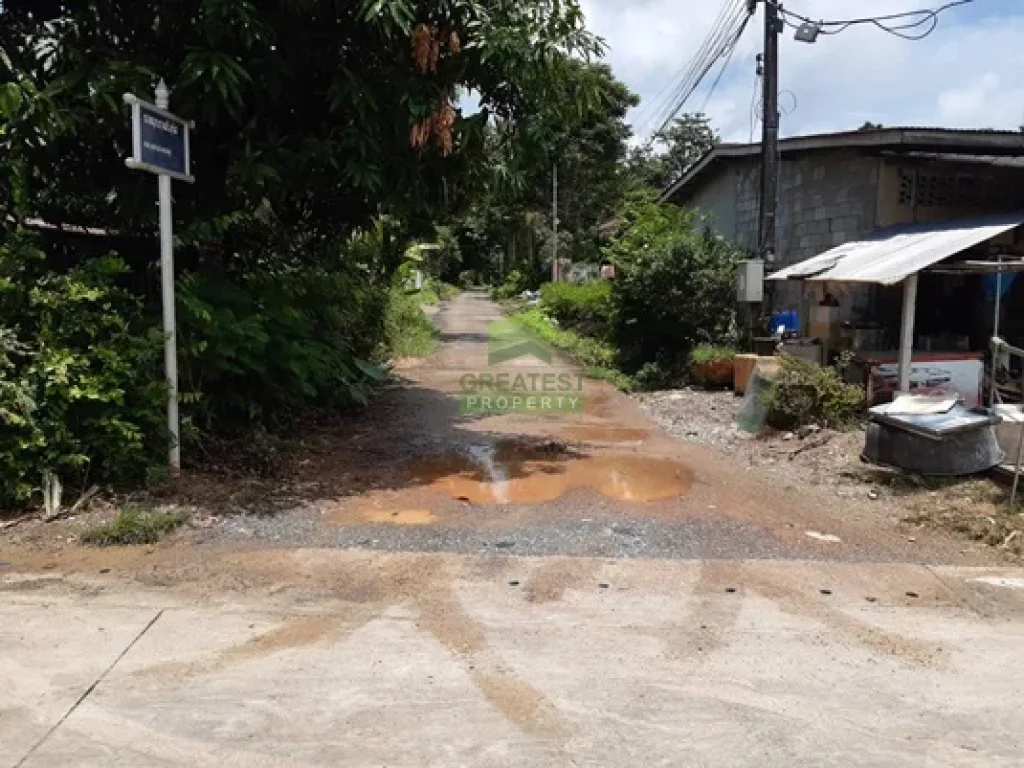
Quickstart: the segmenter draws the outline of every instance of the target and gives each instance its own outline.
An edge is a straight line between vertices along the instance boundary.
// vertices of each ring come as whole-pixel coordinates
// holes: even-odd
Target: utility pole
[[[558,257],[558,167],[556,162],[553,166],[553,195],[552,216],[553,238],[552,282],[559,282]]]
[[[764,0],[765,18],[765,31],[763,60],[762,131],[761,192],[760,199],[758,256],[768,263],[774,262],[776,255],[776,218],[778,198],[779,160],[778,152],[780,119],[778,107],[778,62],[780,23],[778,0]]]

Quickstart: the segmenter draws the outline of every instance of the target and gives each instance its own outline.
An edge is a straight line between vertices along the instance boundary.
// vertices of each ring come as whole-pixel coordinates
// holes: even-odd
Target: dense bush
[[[611,284],[603,280],[596,280],[580,284],[570,283],[547,283],[541,286],[541,299],[544,309],[562,325],[573,328],[584,334],[598,336],[605,336],[609,330],[613,312],[611,297]]]
[[[535,308],[514,315],[515,320],[535,333],[547,343],[570,354],[574,360],[584,367],[589,375],[608,380],[621,389],[628,390],[633,386],[631,380],[619,371],[616,365],[617,353],[614,347],[606,341],[580,334],[572,330],[556,328],[542,311]]]
[[[510,299],[520,295],[528,287],[528,277],[516,269],[514,269],[508,272],[502,285],[496,288],[492,292],[492,296],[496,299],[501,300]]]
[[[419,293],[410,293],[398,287],[393,287],[388,296],[384,319],[384,331],[385,343],[382,351],[387,356],[393,355],[397,357],[422,357],[431,354],[437,346],[437,331],[421,310],[421,297]]]
[[[698,344],[728,339],[733,330],[736,301],[734,278],[736,265],[743,254],[723,238],[695,227],[692,214],[672,205],[659,205],[648,199],[632,201],[623,216],[619,233],[606,249],[605,255],[618,268],[612,296],[615,309],[615,336],[626,371],[637,371],[643,364],[654,362],[667,371],[685,366],[690,350]]]
[[[53,471],[70,491],[94,482],[141,482],[149,467],[166,464],[166,392],[159,307],[141,298],[155,273],[132,274],[118,256],[71,258],[79,263],[62,269],[27,234],[9,234],[0,247],[0,508],[17,508],[37,498],[43,470]],[[182,437],[186,462],[197,455],[195,448],[206,438],[289,424],[291,415],[307,407],[336,407],[365,402],[370,388],[384,373],[373,361],[390,357],[389,342],[411,345],[434,334],[414,298],[389,290],[383,280],[369,277],[354,248],[344,246],[317,262],[287,268],[231,271],[210,266],[180,275],[177,283]]]
[[[710,363],[726,361],[732,360],[736,355],[736,349],[730,346],[710,344],[704,344],[698,345],[692,349],[689,356],[690,365],[702,365]]]
[[[143,310],[139,299],[117,284],[128,270],[117,256],[98,257],[64,271],[51,270],[32,238],[16,232],[0,244],[0,509],[27,503],[39,484],[43,470],[53,471],[71,488],[106,478],[141,477],[149,460],[166,451],[163,409],[166,389],[162,374],[162,337]]]
[[[234,275],[212,270],[188,274],[179,280],[181,388],[192,423],[202,430],[242,427],[255,423],[275,424],[308,406],[336,406],[365,402],[374,369],[369,364],[382,338],[387,289],[367,284],[354,270],[345,268],[339,254],[338,263],[303,266],[275,274],[269,270]]]
[[[824,367],[797,357],[785,355],[779,358],[780,372],[762,398],[768,410],[767,420],[770,425],[779,429],[793,429],[805,424],[814,424],[836,428],[845,428],[856,422],[861,417],[865,402],[865,389],[861,386],[845,383],[841,377],[840,371],[833,367]]]
[[[680,367],[666,367],[662,364],[655,362],[649,362],[642,365],[632,376],[635,388],[640,391],[653,391],[674,388],[686,380],[686,371]]]
[[[462,292],[457,286],[437,280],[433,280],[431,284],[441,301],[450,301],[457,297]]]

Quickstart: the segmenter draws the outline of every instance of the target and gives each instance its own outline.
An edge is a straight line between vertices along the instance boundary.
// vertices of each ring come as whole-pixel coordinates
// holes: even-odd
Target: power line
[[[690,93],[720,54],[720,45],[725,34],[735,22],[736,15],[741,7],[742,0],[733,0],[732,4],[726,3],[701,46],[688,64],[685,74],[674,87],[671,94],[652,117],[655,124],[664,125],[676,108],[680,101]]]
[[[790,20],[790,16],[804,23],[816,26],[822,35],[836,35],[856,25],[870,24],[887,33],[908,40],[921,40],[933,33],[939,22],[939,15],[949,9],[971,3],[974,0],[955,0],[933,9],[923,9],[879,16],[829,21],[815,21],[809,17],[784,9],[780,6],[779,11],[786,23],[793,27],[800,27]],[[905,30],[916,29],[927,24],[931,25],[921,33],[909,34]],[[884,22],[908,21],[902,24],[888,24]]]
[[[716,62],[726,55],[730,55],[735,36],[750,14],[744,0],[731,0],[725,3],[699,49],[687,64],[659,94],[651,104],[652,108],[646,111],[646,118],[643,123],[642,130],[658,126],[656,133],[664,128],[676,115]],[[666,99],[659,98],[669,90]]]
[[[705,112],[715,90],[719,84],[727,69],[740,39],[749,21],[749,14],[743,21],[742,25],[733,39],[718,75],[712,84],[706,96],[700,111]]]
[[[638,118],[642,114],[647,113],[648,118],[663,112],[668,103],[674,100],[674,96],[661,100],[662,96],[671,89],[674,95],[681,89],[697,67],[697,64],[705,54],[711,40],[718,35],[728,15],[730,7],[728,1],[723,7],[697,52],[691,59],[687,61],[647,104],[641,108]],[[732,8],[733,13],[741,0],[733,0]]]
[[[724,57],[727,64],[745,29],[751,15],[750,9],[744,4],[743,0],[733,4],[734,12],[725,23],[720,26],[717,34],[708,38],[702,48],[706,53],[695,60],[689,76],[680,87],[676,89],[675,96],[667,108],[661,111],[658,122],[659,127],[652,136],[664,130],[681,110],[716,62]]]

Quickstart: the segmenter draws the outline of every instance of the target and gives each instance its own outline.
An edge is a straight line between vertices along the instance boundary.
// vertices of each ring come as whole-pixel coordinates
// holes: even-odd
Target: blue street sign
[[[194,181],[190,173],[189,135],[191,123],[129,94],[125,97],[132,109],[133,156],[126,161],[129,167],[166,175],[186,181]]]
[[[186,156],[186,137],[188,129],[184,122],[168,119],[154,109],[140,104],[140,121],[141,145],[140,160],[149,165],[163,169],[167,172],[188,175]]]

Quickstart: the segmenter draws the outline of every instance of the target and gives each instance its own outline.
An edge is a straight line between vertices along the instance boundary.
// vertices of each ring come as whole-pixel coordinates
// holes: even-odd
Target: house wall
[[[911,157],[887,157],[862,153],[853,149],[835,149],[786,155],[780,165],[777,268],[797,263],[843,243],[860,239],[876,228],[912,222],[947,220],[1004,211],[1024,210],[1024,169]],[[759,205],[759,156],[725,158],[706,174],[706,179],[673,200],[678,204],[699,209],[711,227],[753,255],[757,248]],[[880,288],[855,284],[817,283],[770,283],[768,305],[772,309],[798,309],[806,325],[811,305],[827,291],[840,300],[840,322],[874,314],[871,307],[880,299]],[[992,244],[1011,248],[1024,256],[1024,234],[1016,229],[993,240]]]
[[[700,203],[692,203],[689,207],[696,207],[708,225],[716,232],[736,242],[738,234],[737,225],[740,213],[737,201],[737,168],[728,166],[721,172],[713,175],[701,189],[699,193]]]
[[[775,269],[807,259],[844,242],[857,239],[871,231],[875,225],[881,159],[850,151],[838,150],[784,158],[780,166],[779,204],[777,229],[778,251]],[[716,173],[686,198],[675,200],[680,204],[698,209],[712,228],[752,254],[757,251],[760,181],[759,157],[731,160],[725,170]],[[800,283],[773,284],[772,305],[776,308],[800,308],[802,318],[810,316],[805,304],[815,295],[826,290],[851,297],[842,304],[852,313],[868,304],[869,289],[828,285],[804,294]]]
[[[939,221],[997,213],[1024,210],[1024,168],[1003,168],[976,164],[893,158],[885,160],[881,165],[876,213],[876,225],[881,227],[916,222]],[[1023,252],[1019,231],[1013,230],[992,239],[991,244]]]
[[[874,229],[881,161],[877,158],[861,156],[853,152],[820,152],[782,161],[780,168],[778,227],[778,267],[793,264],[866,233]],[[677,198],[676,202],[700,210],[714,230],[732,239],[741,247],[753,252],[757,245],[760,177],[759,158],[751,157],[732,161],[726,169],[715,174],[686,198]]]

